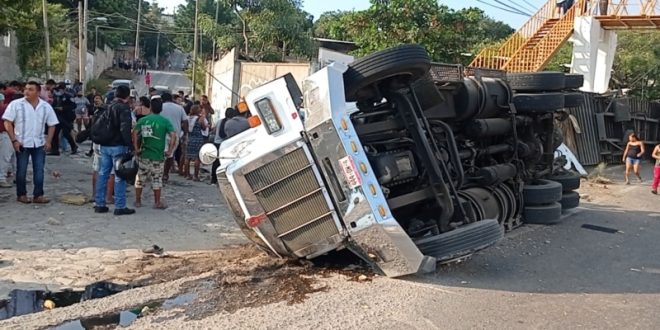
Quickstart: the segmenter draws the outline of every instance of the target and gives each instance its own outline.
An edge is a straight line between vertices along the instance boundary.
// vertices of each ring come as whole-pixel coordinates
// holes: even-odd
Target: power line
[[[476,1],[491,7],[505,11],[511,13],[518,15],[524,16],[526,17],[530,17],[530,15],[522,13],[518,11],[511,10],[506,8],[500,7],[484,1],[482,0],[476,0]]]

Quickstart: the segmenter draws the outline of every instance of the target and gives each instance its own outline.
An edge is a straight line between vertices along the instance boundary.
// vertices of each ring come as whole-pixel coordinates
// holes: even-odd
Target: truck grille
[[[296,251],[338,234],[338,230],[333,219],[331,210],[323,194],[323,190],[303,149],[299,148],[279,158],[245,174],[245,178],[262,206],[278,235],[291,251]]]

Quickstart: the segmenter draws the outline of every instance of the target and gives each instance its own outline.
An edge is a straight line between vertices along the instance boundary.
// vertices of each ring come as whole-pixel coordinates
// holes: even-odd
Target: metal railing
[[[570,37],[574,27],[575,17],[583,7],[586,0],[578,0],[552,27],[548,32],[533,44],[525,45],[521,47],[513,54],[508,62],[504,64],[503,69],[512,72],[532,72],[541,70],[558,50],[563,43]],[[549,3],[556,3],[552,0]]]
[[[469,66],[474,67],[497,69],[501,69],[510,58],[517,51],[545,25],[549,20],[555,16],[556,6],[555,0],[550,0],[542,7],[519,29],[505,41],[502,45],[483,49],[472,62]]]
[[[616,16],[620,17],[633,16],[655,16],[660,15],[660,3],[656,0],[639,0],[635,1],[629,0],[588,0],[585,9],[585,14],[589,16]]]

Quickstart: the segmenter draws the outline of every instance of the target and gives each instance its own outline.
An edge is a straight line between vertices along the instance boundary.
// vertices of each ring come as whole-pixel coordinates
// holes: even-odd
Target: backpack
[[[109,108],[99,114],[97,118],[95,118],[91,128],[91,137],[93,142],[99,145],[106,145],[110,143],[114,140],[117,131],[115,127],[111,113],[113,110],[115,104],[112,104]]]

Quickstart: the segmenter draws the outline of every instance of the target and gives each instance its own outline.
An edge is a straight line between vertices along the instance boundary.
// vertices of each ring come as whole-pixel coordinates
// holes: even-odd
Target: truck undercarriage
[[[309,77],[303,84],[306,119],[303,127],[294,102],[302,95],[288,76],[251,91],[246,99],[252,115],[259,117],[262,124],[220,146],[219,186],[244,233],[263,248],[281,256],[312,258],[336,249],[348,248],[389,276],[399,276],[433,268],[436,261],[446,261],[465,256],[496,243],[506,231],[520,226],[523,222],[549,224],[560,221],[562,211],[578,206],[579,177],[558,167],[555,151],[562,142],[561,135],[554,123],[562,117],[558,111],[581,101],[571,90],[582,86],[582,77],[551,72],[507,75],[496,71],[466,70],[461,66],[431,63],[425,49],[415,45],[404,45],[367,56],[348,66],[333,64]]]

